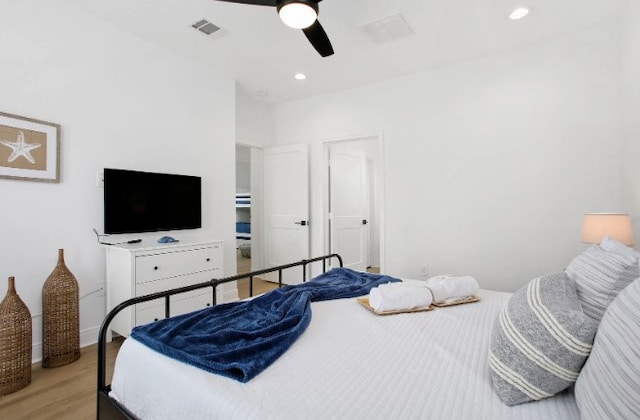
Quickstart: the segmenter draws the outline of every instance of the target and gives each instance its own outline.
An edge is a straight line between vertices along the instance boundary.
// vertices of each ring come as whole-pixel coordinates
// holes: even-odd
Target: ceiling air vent
[[[221,28],[210,22],[204,19],[203,19],[191,25],[191,26],[196,29],[207,35],[211,35],[219,31],[221,31]]]
[[[414,35],[414,31],[409,26],[401,14],[397,13],[383,18],[360,26],[360,28],[369,38],[374,44],[382,44],[413,35]]]

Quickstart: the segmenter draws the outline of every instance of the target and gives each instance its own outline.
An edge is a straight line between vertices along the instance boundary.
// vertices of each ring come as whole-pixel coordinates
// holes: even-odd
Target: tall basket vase
[[[64,263],[64,249],[59,249],[57,265],[44,283],[43,290],[43,356],[42,367],[49,368],[62,366],[72,363],[80,357],[79,334],[79,290],[77,280]]]
[[[19,390],[30,384],[31,380],[32,345],[32,318],[28,308],[16,293],[14,277],[9,277],[7,294],[0,304],[0,396],[6,395]]]

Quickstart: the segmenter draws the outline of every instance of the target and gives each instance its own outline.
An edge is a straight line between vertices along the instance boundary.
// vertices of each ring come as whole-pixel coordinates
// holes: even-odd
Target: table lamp
[[[634,239],[629,215],[621,213],[586,213],[584,217],[581,239],[582,242],[590,244],[600,244],[606,235],[613,239],[626,245],[630,246],[634,245]]]

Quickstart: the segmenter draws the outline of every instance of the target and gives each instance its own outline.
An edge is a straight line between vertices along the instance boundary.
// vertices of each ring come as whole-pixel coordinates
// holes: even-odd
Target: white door
[[[266,268],[298,261],[309,258],[309,165],[308,144],[267,148],[264,152],[264,204],[265,242],[264,251]],[[283,282],[287,284],[297,284],[302,282],[302,267],[284,270]],[[277,273],[265,279],[272,281],[278,281]]]
[[[331,146],[329,153],[329,206],[330,240],[331,252],[340,254],[345,267],[363,271],[367,269],[368,245],[368,222],[369,212],[367,170],[367,164],[364,152],[354,151],[341,151]]]

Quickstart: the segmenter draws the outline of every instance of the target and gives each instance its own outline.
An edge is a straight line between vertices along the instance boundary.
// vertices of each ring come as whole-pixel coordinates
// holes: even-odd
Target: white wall
[[[252,238],[251,263],[252,270],[264,269],[263,232],[263,217],[262,212],[263,188],[263,146],[273,143],[274,135],[274,121],[272,108],[254,97],[240,86],[236,84],[236,141],[241,144],[250,146],[250,187],[252,196],[251,217],[251,234]]]
[[[632,219],[636,244],[635,248],[640,250],[640,106],[640,48],[640,3],[636,1],[630,1],[625,14],[623,42],[623,87],[622,91],[624,100],[624,135],[625,139],[624,150],[624,166],[623,187],[624,209],[630,212]]]
[[[92,293],[105,277],[105,252],[97,243],[91,228],[102,230],[102,189],[96,187],[96,173],[106,167],[113,167],[203,176],[203,230],[171,233],[186,242],[189,234],[226,241],[225,254],[226,274],[235,273],[234,198],[235,90],[233,78],[197,66],[181,57],[123,32],[61,2],[24,1],[1,1],[0,26],[0,111],[61,124],[61,183],[53,184],[0,179],[0,221],[0,295],[5,296],[7,276],[15,275],[18,292],[35,317],[33,327],[35,359],[41,358],[41,289],[56,262],[57,248],[64,248],[67,264],[78,279],[82,299],[80,303],[80,324],[82,345],[95,341],[97,329],[105,314],[105,298]],[[135,235],[153,244],[160,234]]]
[[[270,106],[255,99],[250,95],[240,86],[236,84],[236,141],[242,144],[258,147],[262,147],[273,142],[273,135],[274,131],[272,110]]]
[[[386,256],[381,268],[390,274],[417,278],[421,264],[427,264],[431,273],[473,274],[485,288],[513,291],[534,276],[562,270],[584,246],[578,241],[583,212],[621,207],[620,160],[619,35],[615,21],[554,42],[504,54],[485,57],[381,83],[280,105],[275,110],[277,144],[307,142],[312,145],[312,220],[321,220],[321,140],[382,132],[384,139]],[[322,222],[312,224],[312,255],[322,252]]]
[[[250,167],[250,163],[236,161],[236,192],[250,192],[250,178],[251,174]]]

